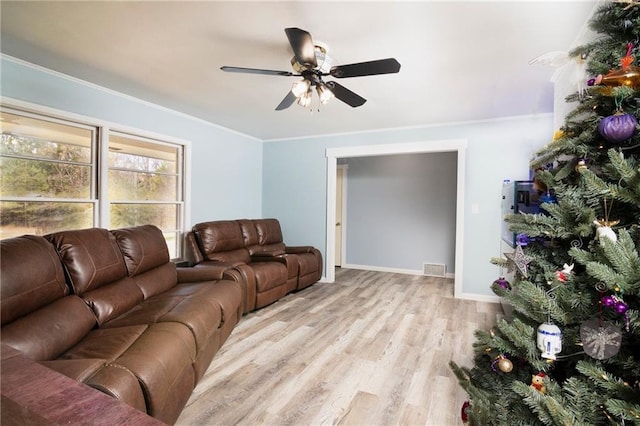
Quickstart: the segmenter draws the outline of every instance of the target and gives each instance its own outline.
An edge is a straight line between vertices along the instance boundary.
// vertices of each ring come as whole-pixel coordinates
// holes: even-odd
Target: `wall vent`
[[[424,263],[423,266],[423,274],[427,276],[446,277],[446,264]]]

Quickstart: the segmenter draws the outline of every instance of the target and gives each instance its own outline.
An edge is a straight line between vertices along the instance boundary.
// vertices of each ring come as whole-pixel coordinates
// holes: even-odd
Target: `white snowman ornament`
[[[537,330],[537,346],[542,352],[541,356],[544,358],[554,360],[556,359],[556,354],[560,353],[562,349],[562,333],[559,327],[552,323],[548,322],[540,325]]]

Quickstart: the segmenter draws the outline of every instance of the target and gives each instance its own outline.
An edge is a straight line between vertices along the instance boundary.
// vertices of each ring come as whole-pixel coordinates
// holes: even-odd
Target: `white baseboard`
[[[422,270],[415,270],[395,268],[365,265],[351,264],[343,264],[342,267],[346,269],[352,269],[374,271],[381,272],[396,273],[412,275],[422,275]]]
[[[493,295],[487,295],[468,293],[463,293],[455,298],[481,302],[496,303],[500,303],[500,297]]]
[[[398,273],[403,274],[423,276],[424,275],[422,270],[403,269],[399,268],[394,268],[375,266],[366,265],[350,264],[345,264],[341,266],[346,269],[353,269],[374,271],[381,272]],[[445,278],[453,279],[456,275],[452,273],[446,273]]]

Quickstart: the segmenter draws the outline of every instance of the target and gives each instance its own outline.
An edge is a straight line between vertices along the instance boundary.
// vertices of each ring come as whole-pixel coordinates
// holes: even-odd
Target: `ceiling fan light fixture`
[[[310,87],[306,92],[299,97],[298,98],[297,102],[300,106],[305,107],[305,108],[310,106],[312,99],[312,92]]]
[[[336,96],[323,84],[319,84],[316,89],[320,100],[321,104],[327,104],[330,100],[334,98]]]
[[[292,87],[291,92],[298,98],[305,94],[305,93],[309,91],[310,87],[310,83],[308,80],[304,79],[294,83]]]
[[[324,82],[322,77],[329,76],[340,79],[344,78],[370,76],[395,73],[399,72],[401,65],[395,58],[390,58],[333,66],[334,59],[328,55],[328,46],[321,42],[314,42],[310,33],[299,28],[289,27],[284,29],[294,54],[291,60],[291,64],[295,72],[256,68],[225,66],[220,67],[222,71],[229,72],[293,77],[303,77],[302,81],[295,82],[290,91],[275,109],[277,111],[283,110],[291,106],[295,102],[304,107],[311,106],[314,85],[321,104],[325,104],[334,98],[354,108],[364,104],[367,100],[334,81]]]

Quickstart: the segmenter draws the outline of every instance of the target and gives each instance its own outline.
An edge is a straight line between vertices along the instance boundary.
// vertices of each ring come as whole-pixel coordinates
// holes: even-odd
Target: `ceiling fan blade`
[[[336,66],[332,67],[329,73],[332,76],[338,78],[343,78],[364,76],[384,74],[395,73],[399,72],[401,65],[395,58],[389,58],[385,59]]]
[[[284,71],[261,69],[250,68],[227,66],[223,66],[219,69],[226,72],[246,73],[253,74],[271,75],[288,76],[295,76],[298,75],[288,71]]]
[[[341,85],[332,81],[328,81],[330,82],[326,82],[326,87],[334,94],[336,98],[346,103],[352,107],[358,107],[364,104],[367,100]]]
[[[296,100],[297,99],[295,95],[294,95],[292,91],[289,91],[289,92],[286,96],[275,109],[277,111],[283,110],[291,106]]]
[[[296,58],[299,63],[310,68],[315,68],[317,65],[314,43],[311,36],[307,31],[297,28],[285,28],[285,32],[287,36]]]

